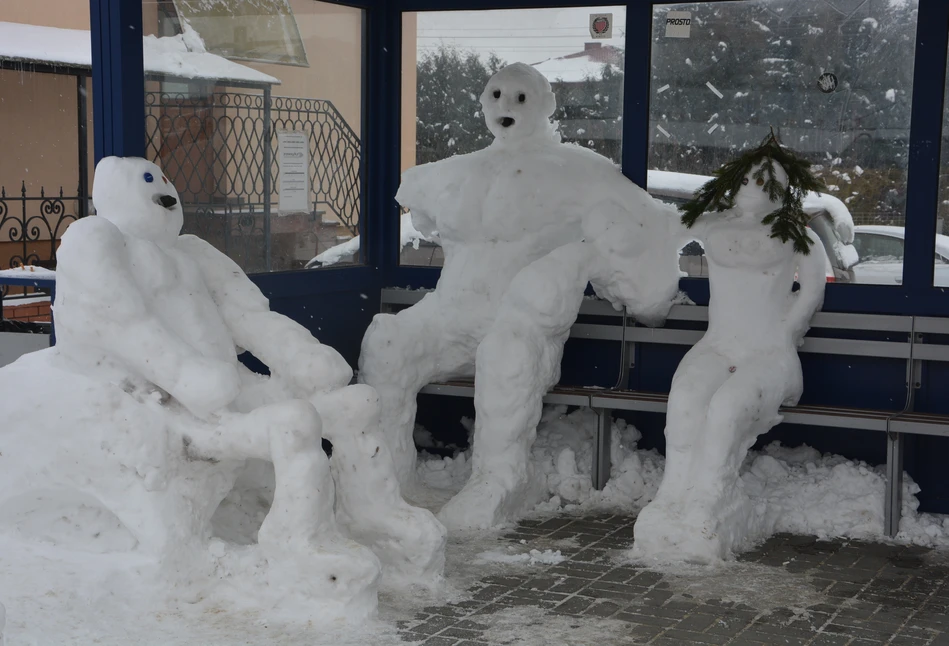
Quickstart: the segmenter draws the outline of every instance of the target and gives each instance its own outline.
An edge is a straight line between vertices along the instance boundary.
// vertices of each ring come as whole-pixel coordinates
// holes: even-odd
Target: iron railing
[[[279,206],[278,130],[304,131],[309,138],[310,221],[322,220],[324,215],[342,224],[352,235],[358,235],[360,206],[361,141],[330,100],[270,96],[269,89],[259,94],[247,92],[216,92],[199,96],[153,92],[146,92],[146,157],[158,163],[177,187],[185,213],[185,232],[194,233],[209,241],[237,261],[247,272],[288,268],[272,261],[271,236],[271,215]]]
[[[50,268],[55,268],[58,241],[68,225],[87,213],[88,205],[85,199],[80,197],[80,189],[75,196],[65,196],[62,187],[57,194],[48,196],[41,186],[39,196],[29,196],[24,180],[21,184],[19,195],[8,194],[5,187],[0,187],[0,249],[6,247],[10,256],[0,257],[0,268],[34,265]]]

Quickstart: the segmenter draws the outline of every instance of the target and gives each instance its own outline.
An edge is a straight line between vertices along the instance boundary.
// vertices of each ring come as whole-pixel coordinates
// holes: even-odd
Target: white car
[[[904,228],[896,226],[870,225],[859,225],[854,228],[855,237],[854,242],[860,261],[852,267],[856,283],[882,284],[901,284],[903,279],[904,237]],[[934,253],[934,285],[938,287],[949,287],[949,236],[937,234]]]

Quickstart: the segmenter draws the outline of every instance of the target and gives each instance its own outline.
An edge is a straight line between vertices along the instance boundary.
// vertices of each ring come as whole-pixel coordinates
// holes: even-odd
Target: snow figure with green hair
[[[642,511],[636,523],[635,556],[663,560],[717,561],[746,546],[750,537],[760,535],[757,526],[761,521],[743,491],[738,469],[757,437],[781,422],[780,406],[797,404],[803,389],[802,369],[797,352],[814,314],[822,306],[825,282],[825,261],[822,253],[810,253],[817,236],[809,230],[801,202],[807,192],[825,189],[810,173],[809,163],[782,147],[773,132],[759,147],[722,167],[683,209],[682,222],[704,245],[709,268],[710,294],[708,332],[683,358],[672,381],[666,424],[666,465],[663,480],[655,499]]]

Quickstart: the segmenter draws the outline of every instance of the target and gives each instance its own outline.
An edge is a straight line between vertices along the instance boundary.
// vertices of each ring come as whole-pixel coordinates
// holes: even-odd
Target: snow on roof
[[[195,51],[195,38],[187,38],[188,46],[183,35],[171,37],[146,36],[143,40],[144,68],[146,73],[166,75],[179,78],[221,81],[237,81],[272,85],[281,83],[279,79],[205,51]],[[28,63],[43,63],[68,67],[91,68],[91,39],[89,30],[66,29],[0,21],[0,60],[13,60]]]
[[[610,46],[603,47],[598,43],[589,43],[583,51],[562,57],[549,59],[539,63],[533,64],[534,68],[541,72],[550,83],[561,82],[570,83],[581,82],[588,78],[596,80],[602,77],[604,65],[609,64],[617,73],[621,69],[617,63],[621,60],[623,53],[621,49]]]

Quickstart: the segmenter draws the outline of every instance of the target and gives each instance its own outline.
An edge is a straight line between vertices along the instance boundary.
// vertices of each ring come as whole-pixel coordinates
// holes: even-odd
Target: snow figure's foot
[[[541,501],[542,493],[538,486],[533,486],[529,473],[513,478],[505,478],[491,474],[483,475],[474,472],[465,487],[440,510],[438,518],[450,529],[487,529],[512,520]]]
[[[379,558],[393,581],[432,584],[440,579],[444,569],[446,530],[428,510],[411,506],[404,500],[390,452],[378,429],[378,405],[375,391],[366,385],[356,385],[311,399],[323,416],[326,435],[333,444],[332,468],[337,484],[336,512],[338,520],[353,538],[370,547]]]
[[[400,501],[393,505],[374,505],[340,512],[340,522],[356,540],[370,548],[383,563],[386,575],[386,583],[434,585],[441,580],[445,563],[446,529],[430,511]]]
[[[328,460],[321,446],[321,420],[312,405],[306,402],[296,401],[283,404],[289,408],[285,417],[296,420],[295,424],[282,423],[269,428],[271,455],[274,465],[276,485],[273,504],[258,533],[258,542],[268,561],[270,581],[280,581],[280,585],[294,586],[294,594],[302,594],[337,606],[347,614],[366,615],[375,611],[381,564],[370,550],[338,534],[333,511],[334,489]]]
[[[732,556],[734,550],[742,546],[750,536],[750,503],[741,491],[734,491],[732,495],[700,496],[681,501],[665,501],[658,499],[646,506],[639,515],[634,527],[634,544],[631,555],[635,558],[664,562],[681,561],[707,564],[719,562]]]
[[[301,541],[272,543],[264,538],[259,545],[267,561],[267,580],[273,588],[282,587],[295,598],[309,600],[321,604],[321,613],[358,620],[375,615],[378,601],[377,596],[382,564],[369,549],[338,534],[335,530]]]

